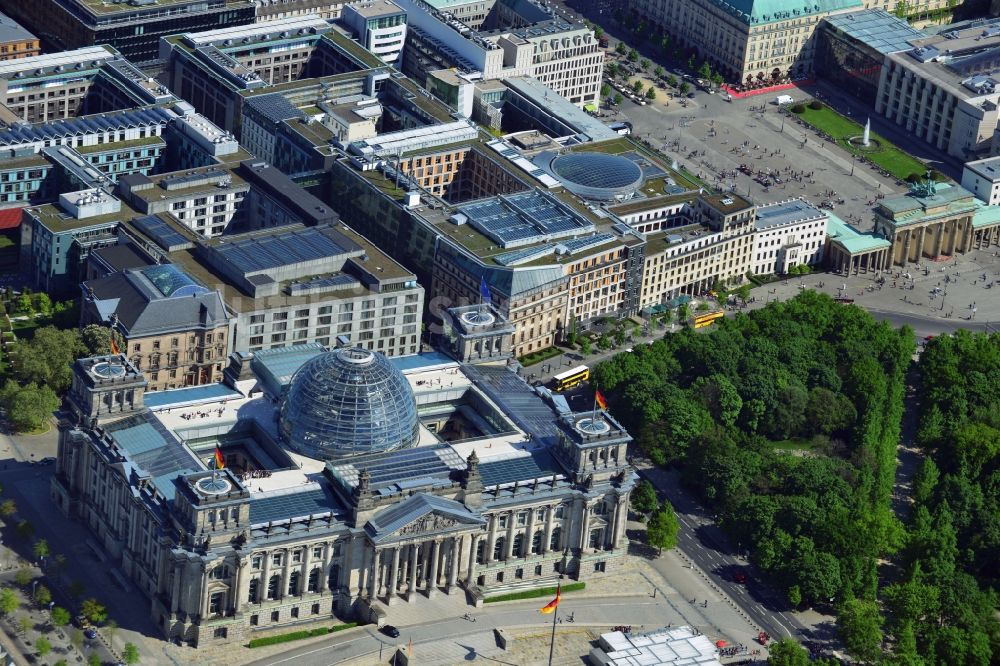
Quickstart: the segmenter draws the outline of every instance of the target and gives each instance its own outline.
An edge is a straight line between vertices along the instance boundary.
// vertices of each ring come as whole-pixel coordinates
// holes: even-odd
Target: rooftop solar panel
[[[193,246],[193,243],[163,220],[156,216],[146,216],[133,221],[134,226],[151,239],[164,250],[171,250]]]

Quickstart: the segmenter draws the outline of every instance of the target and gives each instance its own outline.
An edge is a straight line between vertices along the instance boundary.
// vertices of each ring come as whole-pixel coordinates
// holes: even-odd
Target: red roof
[[[8,208],[4,209],[0,209],[0,231],[13,229],[17,229],[20,225],[22,217],[22,208]]]

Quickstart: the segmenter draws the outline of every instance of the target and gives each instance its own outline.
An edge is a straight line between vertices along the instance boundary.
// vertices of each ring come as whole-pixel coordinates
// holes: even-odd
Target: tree
[[[605,32],[603,28],[599,25],[593,23],[592,28],[594,33],[594,37],[599,39]]]
[[[620,72],[619,66],[617,62],[611,62],[606,65],[606,71],[608,75],[612,78],[617,77]]]
[[[654,75],[658,78],[662,78],[665,72],[664,68],[660,65],[656,65],[653,71]]]
[[[4,587],[0,592],[0,612],[4,615],[11,615],[20,605],[17,595],[9,588]]]
[[[38,638],[35,644],[36,649],[39,656],[44,658],[47,655],[52,651],[52,645],[50,641],[43,636]]]
[[[612,89],[610,85],[606,83],[603,83],[600,90],[600,98],[608,98],[612,93]]]
[[[615,48],[615,52],[620,55],[625,55],[628,50],[624,42],[618,42]]]
[[[710,80],[712,75],[712,70],[710,65],[707,61],[703,62],[698,71],[699,76],[703,79]]]
[[[635,63],[639,59],[639,55],[636,49],[630,48],[627,55],[627,60],[632,63]]]
[[[794,607],[799,606],[802,602],[802,594],[799,585],[793,585],[789,587],[787,595],[789,603]]]
[[[33,574],[30,568],[26,567],[21,567],[15,575],[15,582],[21,587],[26,587],[31,583],[34,578]]]
[[[12,499],[8,499],[0,503],[0,517],[5,518],[12,517],[17,511],[16,502]]]
[[[6,412],[7,418],[16,431],[22,432],[38,430],[45,424],[59,405],[59,399],[49,386],[39,386],[32,382],[23,387],[18,386],[15,381],[9,380],[0,392],[0,398],[6,405]]]
[[[47,557],[50,553],[50,549],[46,539],[38,539],[33,546],[33,552],[36,558],[41,559]]]
[[[743,284],[735,289],[733,293],[745,305],[747,300],[750,298],[751,285],[747,284]]]
[[[848,650],[858,659],[864,662],[876,662],[882,653],[881,646],[883,638],[882,628],[882,621],[877,604],[872,601],[849,599],[842,604],[837,615],[837,625],[840,636]]]
[[[102,624],[107,618],[107,611],[104,605],[93,598],[88,598],[82,602],[80,609],[81,614],[93,624]]]
[[[647,525],[647,540],[649,544],[657,548],[661,554],[664,548],[670,549],[676,546],[678,533],[680,525],[672,506],[669,502],[665,501],[659,509],[652,514]]]
[[[717,87],[721,87],[725,80],[722,74],[718,72],[713,72],[711,79],[712,83]]]
[[[810,666],[809,652],[792,639],[787,638],[775,642],[768,646],[769,657],[767,663],[772,666]]]
[[[645,96],[649,100],[655,100],[657,94],[654,86],[650,85],[646,92]]]
[[[678,81],[676,77],[672,73],[666,77],[666,83],[671,87],[677,87]]]
[[[639,63],[641,69],[644,71],[648,70],[651,64],[649,60],[645,58],[642,58]]]
[[[599,349],[605,351],[609,350],[613,346],[611,338],[606,334],[602,334],[598,340],[598,345]]]
[[[23,540],[28,540],[34,535],[34,528],[32,524],[25,519],[23,519],[17,523],[16,530],[17,536]]]
[[[46,317],[52,314],[53,304],[50,297],[45,293],[36,293],[33,298],[35,311],[41,315]]]
[[[25,615],[20,617],[18,622],[21,632],[26,634],[27,632],[31,630],[34,624],[30,616]]]
[[[111,342],[113,339],[120,350],[124,350],[124,340],[120,332],[114,331],[109,327],[97,324],[90,324],[83,328],[80,333],[82,343],[86,347],[88,355],[106,355],[112,352]]]
[[[44,585],[38,585],[34,592],[34,601],[41,607],[47,606],[52,600],[52,595],[50,590]]]
[[[581,340],[580,347],[581,351],[584,355],[588,355],[592,353],[592,345],[591,341],[589,337],[585,337]]]
[[[635,94],[640,94],[644,88],[642,81],[637,79],[633,82],[631,86]]]
[[[613,100],[614,105],[618,106],[622,104],[624,100],[623,94],[619,93],[615,93]]]
[[[97,652],[91,652],[88,658],[88,666],[102,666],[102,660],[100,656],[99,656]]]
[[[680,94],[685,95],[691,91],[691,85],[685,81],[681,82],[678,88]]]
[[[117,622],[113,619],[108,619],[105,625],[105,628],[108,635],[109,645],[114,649],[114,641],[117,631],[118,627]]]
[[[71,618],[69,611],[64,608],[56,606],[51,610],[51,617],[53,624],[59,627],[65,626],[70,622]]]
[[[122,652],[122,657],[125,663],[129,666],[133,666],[139,663],[140,659],[140,654],[137,646],[131,643],[126,643]]]
[[[631,493],[631,503],[633,510],[641,514],[648,514],[657,509],[659,503],[656,491],[653,485],[647,480],[642,480]]]
[[[74,579],[68,586],[68,593],[72,599],[77,600],[85,594],[86,588],[84,584],[78,579]]]
[[[57,394],[61,394],[70,387],[71,379],[71,364],[78,358],[86,354],[87,350],[77,329],[58,329],[52,326],[38,328],[30,341],[20,340],[13,345],[11,353],[15,358],[14,367],[14,374],[24,384],[32,383],[47,387]]]

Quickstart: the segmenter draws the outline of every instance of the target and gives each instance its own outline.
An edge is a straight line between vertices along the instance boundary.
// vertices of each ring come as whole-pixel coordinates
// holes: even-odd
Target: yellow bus
[[[553,377],[553,385],[555,391],[562,391],[572,388],[589,379],[590,371],[587,366],[582,365],[558,374]]]
[[[717,311],[699,314],[694,315],[694,328],[703,328],[712,325],[715,321],[724,317],[726,313],[722,310],[717,310]]]

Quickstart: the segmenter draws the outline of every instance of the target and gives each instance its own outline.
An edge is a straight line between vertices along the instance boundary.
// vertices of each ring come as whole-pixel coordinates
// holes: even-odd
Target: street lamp
[[[856,160],[857,155],[852,153],[852,164],[851,169],[850,176],[853,177],[855,168]]]

